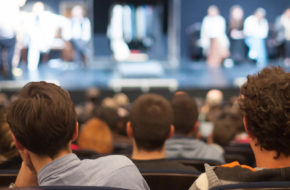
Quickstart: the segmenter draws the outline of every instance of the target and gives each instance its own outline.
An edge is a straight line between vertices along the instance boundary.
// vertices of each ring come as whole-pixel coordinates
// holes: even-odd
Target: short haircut
[[[7,117],[11,129],[17,140],[26,148],[37,155],[54,157],[61,150],[68,148],[68,144],[74,133],[76,126],[77,119],[75,109],[72,101],[68,92],[56,85],[51,83],[41,82],[32,82],[24,86],[20,92],[17,100],[10,106]]]
[[[229,112],[225,112],[221,114],[214,123],[213,135],[213,139],[214,143],[218,144],[224,147],[224,146],[228,146],[230,143],[238,133],[238,131],[240,127],[241,124],[242,126],[242,118],[239,117],[239,116]]]
[[[286,72],[280,67],[269,67],[263,69],[260,73],[248,76],[248,81],[242,86],[239,101],[240,107],[246,119],[247,128],[250,134],[257,138],[258,144],[263,149],[270,151],[277,151],[275,158],[279,158],[280,155],[290,156],[290,150],[289,146],[290,142],[290,74]]]
[[[197,121],[198,117],[198,108],[196,103],[194,99],[187,94],[179,94],[177,95],[176,95],[172,98],[171,103],[173,109],[174,115],[174,119],[173,124],[175,128],[175,132],[178,134],[182,134],[186,135],[190,133],[192,130]]]
[[[134,138],[139,149],[148,150],[146,151],[160,150],[164,144],[169,134],[170,128],[173,121],[173,112],[169,102],[161,96],[154,94],[147,94],[139,96],[133,104],[130,114],[130,119],[133,130]]]

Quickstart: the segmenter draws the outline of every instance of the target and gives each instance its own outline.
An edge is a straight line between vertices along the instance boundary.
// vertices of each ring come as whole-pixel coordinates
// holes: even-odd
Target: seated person
[[[20,92],[17,100],[10,106],[7,117],[12,133],[13,139],[23,161],[15,183],[15,187],[32,186],[38,185],[43,186],[100,186],[119,187],[129,189],[149,189],[148,185],[134,164],[127,158],[123,156],[108,156],[96,159],[91,159],[80,160],[76,155],[72,153],[71,145],[78,135],[78,127],[77,118],[74,106],[68,92],[53,84],[44,82],[32,82],[24,86]]]
[[[105,122],[104,122],[97,118],[92,118],[86,122],[82,127],[80,131],[80,134],[77,140],[77,143],[81,149],[88,150],[92,150],[100,154],[111,154],[113,150],[113,144],[112,133],[110,129]]]
[[[240,165],[236,162],[217,167],[206,165],[205,168],[206,172],[201,175],[194,183],[189,190],[202,189],[208,189],[220,185],[235,183],[267,181],[290,181],[290,151],[289,147],[290,139],[290,115],[289,111],[290,105],[289,97],[290,91],[290,74],[286,72],[280,67],[270,67],[264,69],[256,75],[248,76],[248,81],[242,87],[239,101],[240,107],[243,112],[243,116],[244,126],[249,136],[250,144],[255,156],[256,162],[256,169],[246,165]]]
[[[185,93],[181,94],[179,93],[174,96],[171,102],[174,114],[174,119],[173,123],[175,127],[175,135],[170,139],[166,143],[166,158],[199,159],[204,159],[220,161],[221,163],[225,163],[222,153],[214,146],[209,145],[206,143],[193,137],[197,132],[199,123],[197,122],[198,116],[198,111],[197,106],[193,98],[186,94]]]
[[[131,110],[130,115],[130,119],[127,125],[127,132],[128,136],[132,138],[133,144],[133,152],[131,157],[136,165],[141,170],[152,170],[181,171],[190,171],[188,172],[197,171],[195,168],[189,166],[185,166],[179,162],[170,160],[165,160],[165,140],[171,137],[174,132],[174,127],[172,124],[173,118],[173,114],[172,109],[169,102],[164,98],[158,95],[152,94],[146,94],[140,96],[134,103]]]
[[[6,112],[4,108],[0,108],[0,169],[18,169],[21,165],[22,161],[16,148],[11,136],[11,131],[7,122],[6,116]]]

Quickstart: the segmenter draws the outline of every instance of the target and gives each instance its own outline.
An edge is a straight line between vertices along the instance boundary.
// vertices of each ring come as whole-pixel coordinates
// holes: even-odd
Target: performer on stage
[[[210,67],[216,67],[220,66],[220,65],[225,58],[229,56],[229,52],[228,49],[229,45],[229,41],[226,35],[226,23],[224,18],[220,15],[219,10],[215,5],[211,5],[208,9],[208,14],[204,18],[202,22],[201,31],[201,45],[205,54],[206,54],[207,58],[207,63],[208,63]]]
[[[16,34],[19,18],[19,7],[24,4],[25,4],[25,0],[13,0],[5,1],[1,0],[0,3],[0,70],[4,68],[4,77],[8,79],[13,79],[12,68],[12,60],[13,58],[16,41]],[[3,53],[4,49],[6,51],[6,55],[5,57]],[[4,64],[4,60],[5,60],[6,64]]]
[[[74,61],[78,63],[82,63],[85,67],[86,65],[86,60],[87,54],[88,44],[91,38],[91,24],[88,18],[84,16],[84,11],[82,6],[78,5],[77,5],[72,8],[71,13],[71,17],[69,20],[68,25],[66,29],[65,39],[71,42],[72,46],[74,50]]]
[[[266,39],[267,38],[269,29],[268,22],[265,17],[266,13],[265,9],[262,8],[258,8],[254,13],[254,14],[246,18],[244,25],[244,33],[246,37],[245,40],[246,44],[249,48],[249,52],[248,54],[249,58],[254,60],[258,63],[257,64],[258,67],[262,67],[266,66],[267,62],[267,60]]]

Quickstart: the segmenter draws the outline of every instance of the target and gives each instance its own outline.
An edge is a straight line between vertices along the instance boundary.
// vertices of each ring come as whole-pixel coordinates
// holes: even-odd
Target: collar
[[[66,155],[54,160],[46,165],[42,168],[40,170],[37,175],[38,179],[38,183],[40,184],[52,175],[59,173],[61,173],[69,168],[77,165],[81,163],[80,159],[74,154],[72,153]]]

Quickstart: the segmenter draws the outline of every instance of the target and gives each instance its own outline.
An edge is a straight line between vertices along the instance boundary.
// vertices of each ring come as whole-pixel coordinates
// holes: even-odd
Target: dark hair
[[[217,119],[214,123],[213,135],[213,139],[214,143],[218,144],[222,146],[228,146],[230,143],[238,133],[239,131],[240,125],[243,125],[242,118],[239,117],[239,116],[229,112],[223,112]]]
[[[187,94],[180,94],[176,95],[172,98],[171,103],[173,109],[174,115],[174,119],[173,124],[175,127],[175,132],[178,134],[183,134],[188,135],[186,134],[190,133],[198,119],[198,110],[197,105],[194,99]]]
[[[6,110],[2,108],[1,110],[0,108],[0,157],[1,157],[8,160],[18,156],[18,152],[16,148],[11,135],[11,131],[7,122],[6,115]],[[1,159],[0,161],[1,163]]]
[[[258,144],[262,148],[270,151],[273,150],[277,152],[275,158],[279,158],[280,154],[287,156],[290,156],[290,150],[289,146],[290,142],[290,74],[286,72],[280,67],[270,67],[263,69],[260,73],[253,75],[249,75],[247,83],[244,84],[241,89],[241,95],[239,99],[240,107],[246,119],[247,128],[251,135],[257,138]]]
[[[160,150],[164,144],[169,134],[170,128],[171,123],[172,125],[173,117],[173,112],[169,102],[163,97],[155,94],[146,94],[139,96],[133,104],[130,114],[130,120],[132,125],[134,137],[138,148],[141,149],[151,151],[156,150]]]
[[[44,82],[32,82],[24,86],[20,92],[17,100],[9,108],[7,119],[13,133],[18,141],[26,148],[32,152],[39,155],[44,155],[54,157],[59,151],[68,147],[68,143],[71,139],[75,130],[77,120],[76,118],[76,114],[73,103],[68,92],[53,84]]]

